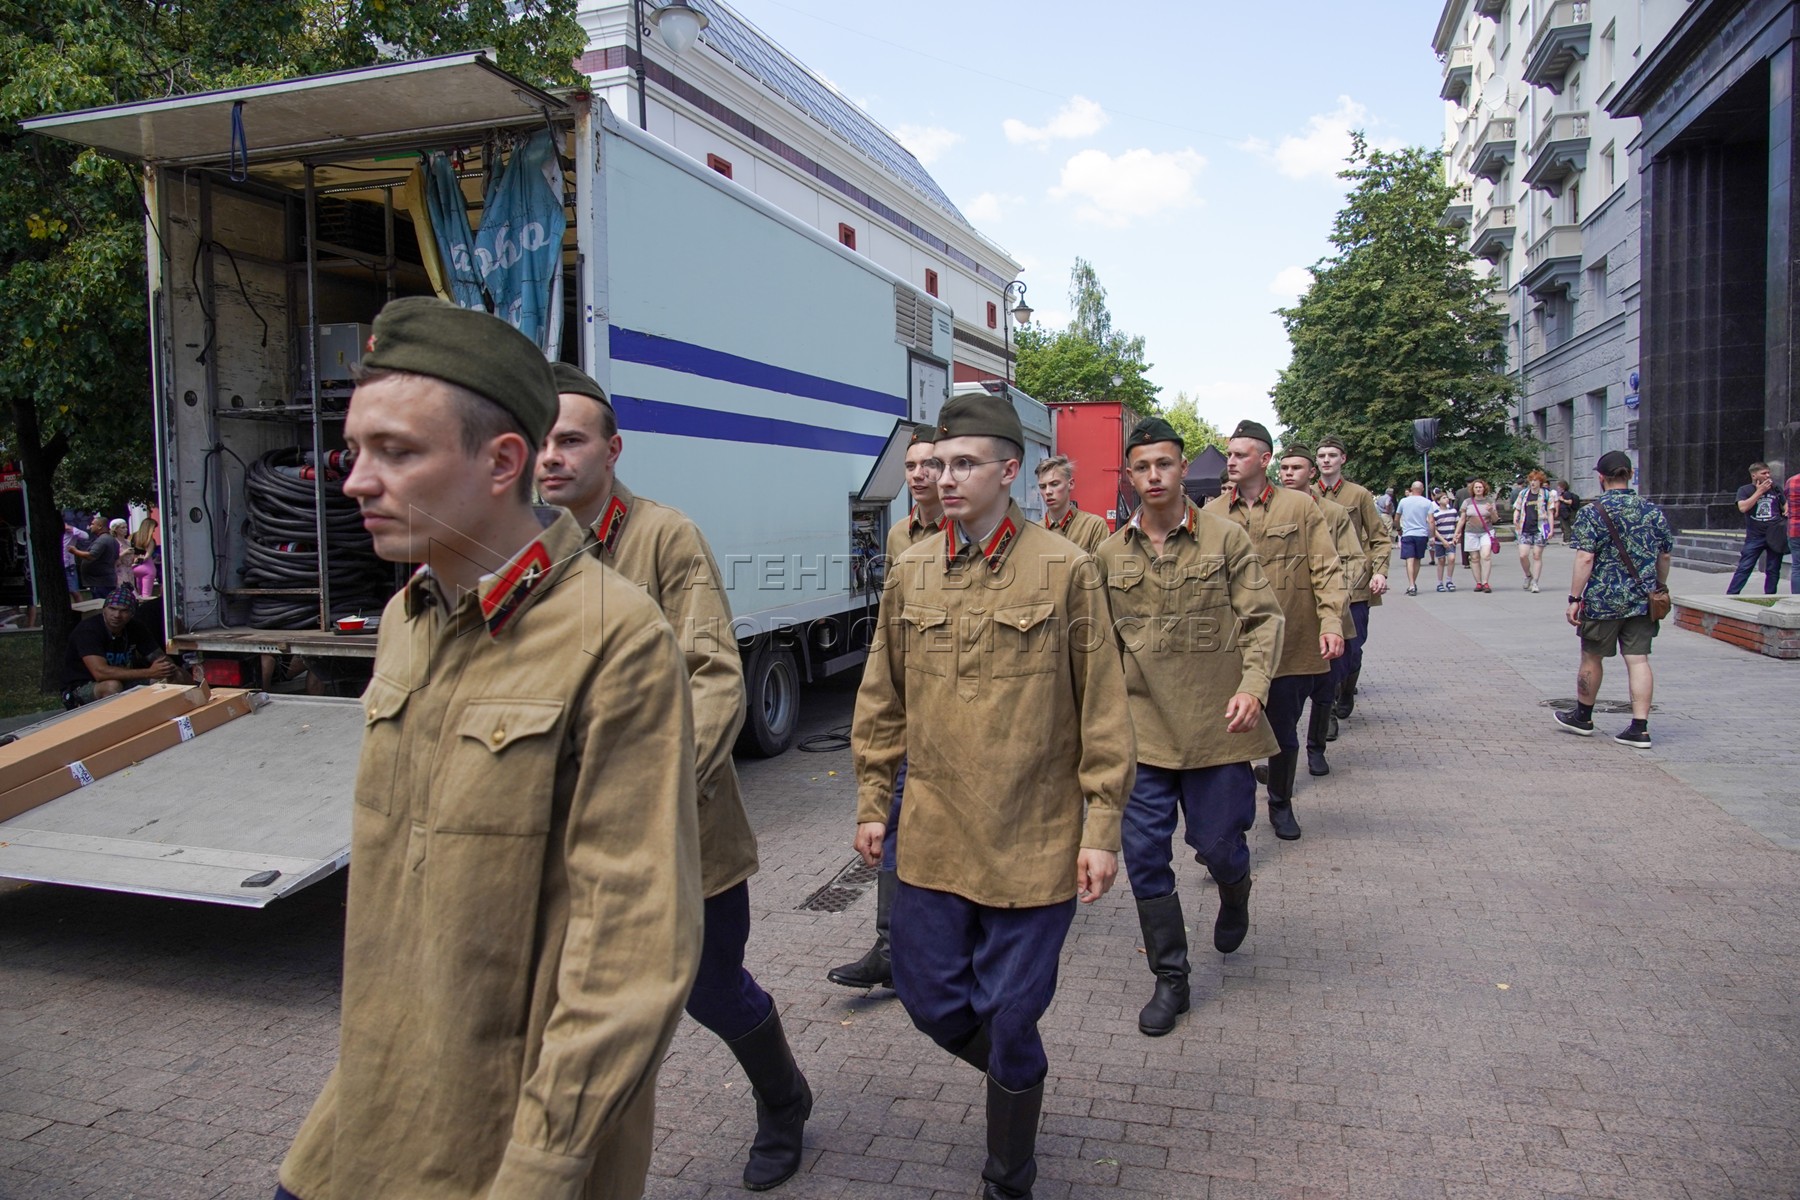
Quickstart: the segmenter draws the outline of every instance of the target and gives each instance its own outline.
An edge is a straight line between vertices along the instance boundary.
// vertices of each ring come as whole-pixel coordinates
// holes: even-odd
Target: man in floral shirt
[[[1577,552],[1566,617],[1581,635],[1581,652],[1575,712],[1556,711],[1555,719],[1564,730],[1585,737],[1594,735],[1592,711],[1603,676],[1603,659],[1622,652],[1627,668],[1633,719],[1629,727],[1614,738],[1622,744],[1647,750],[1652,743],[1647,726],[1654,680],[1648,659],[1659,624],[1649,616],[1649,592],[1667,583],[1673,537],[1662,509],[1638,495],[1631,486],[1633,467],[1629,456],[1617,450],[1604,453],[1596,465],[1602,488],[1601,496],[1578,512],[1572,540]]]

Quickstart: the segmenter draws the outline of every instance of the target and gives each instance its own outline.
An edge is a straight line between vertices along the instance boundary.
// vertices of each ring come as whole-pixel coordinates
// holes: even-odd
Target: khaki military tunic
[[[732,752],[746,712],[743,668],[722,579],[708,545],[695,523],[677,510],[634,495],[617,479],[591,535],[602,560],[647,591],[673,628],[686,661],[693,699],[703,893],[708,899],[724,892],[758,872],[758,847],[743,801]]]
[[[1242,734],[1227,732],[1226,705],[1236,693],[1246,693],[1265,703],[1281,649],[1285,618],[1245,532],[1235,524],[1201,511],[1189,501],[1182,524],[1167,536],[1160,556],[1135,519],[1105,540],[1096,555],[1106,573],[1115,637],[1122,653],[1139,762],[1166,769],[1187,770],[1267,758],[1280,749],[1266,716]]]
[[[1344,508],[1350,513],[1353,526],[1362,545],[1365,563],[1361,572],[1350,577],[1351,602],[1379,606],[1383,599],[1369,590],[1372,574],[1388,575],[1393,545],[1393,537],[1389,522],[1384,519],[1375,505],[1372,493],[1360,485],[1340,477],[1336,485],[1327,489],[1321,481],[1314,481],[1313,488],[1315,494]]]
[[[1335,503],[1318,498],[1319,509],[1324,517],[1346,577],[1352,579],[1360,577],[1366,581],[1368,574],[1366,556],[1349,511]],[[1347,602],[1343,607],[1342,630],[1347,641],[1357,636],[1351,608]]]
[[[1204,511],[1231,521],[1246,529],[1286,617],[1284,644],[1275,676],[1323,674],[1329,670],[1329,662],[1319,655],[1320,630],[1339,632],[1347,604],[1347,591],[1337,553],[1316,501],[1305,495],[1267,484],[1261,494],[1247,502],[1239,497],[1235,485],[1227,485],[1221,495],[1208,502]]]
[[[1097,515],[1081,510],[1071,503],[1060,522],[1052,523],[1047,517],[1045,523],[1047,528],[1074,542],[1085,551],[1092,553],[1112,534],[1106,521]]]
[[[885,551],[890,571],[894,561],[913,545],[939,532],[943,524],[942,518],[933,522],[922,521],[919,510],[915,507],[907,520],[891,527],[886,537]]]
[[[682,660],[666,621],[636,587],[582,551],[586,532],[565,511],[543,510],[553,523],[479,592],[447,600],[424,569],[383,610],[355,791],[338,1063],[281,1168],[282,1184],[302,1200],[560,1200],[641,1197],[651,1149],[656,1075],[694,978],[702,928],[690,699]]]
[[[963,545],[952,554],[950,532],[927,538],[904,554],[890,569],[851,732],[858,780],[858,823],[886,822],[899,762],[908,763],[897,866],[900,880],[994,907],[1029,907],[1065,902],[1077,892],[1077,859],[1081,848],[1118,852],[1122,810],[1133,782],[1136,758],[1122,667],[1109,628],[1107,599],[1093,558],[1031,520],[1011,503],[1005,518],[983,546]]]

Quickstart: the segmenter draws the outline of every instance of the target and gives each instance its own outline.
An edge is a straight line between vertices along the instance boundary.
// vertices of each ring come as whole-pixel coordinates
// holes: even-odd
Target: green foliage
[[[1505,311],[1494,302],[1489,282],[1475,275],[1459,236],[1437,224],[1453,193],[1443,181],[1441,155],[1418,147],[1391,153],[1369,149],[1359,135],[1342,176],[1353,186],[1330,237],[1337,252],[1313,267],[1313,284],[1294,307],[1279,310],[1290,337],[1293,358],[1272,392],[1276,412],[1291,437],[1311,443],[1332,434],[1346,442],[1351,461],[1347,474],[1377,489],[1419,477],[1421,456],[1412,448],[1412,420],[1439,417],[1439,442],[1431,457],[1433,478],[1459,482],[1476,475],[1507,481],[1535,464],[1531,444],[1510,431],[1509,410],[1513,382],[1505,372]]]
[[[1177,392],[1175,399],[1163,410],[1162,415],[1183,439],[1185,457],[1192,461],[1208,444],[1224,449],[1227,439],[1226,434],[1198,414],[1196,400],[1184,392]]]
[[[500,66],[538,83],[577,83],[573,63],[586,41],[568,0],[0,0],[0,444],[21,462],[33,505],[34,553],[41,580],[61,578],[56,506],[79,505],[122,513],[123,501],[152,495],[153,461],[144,263],[144,214],[137,181],[129,168],[49,138],[23,134],[18,121],[33,115],[242,85],[431,54],[492,47]],[[70,622],[66,595],[45,588],[46,680],[60,670],[62,641]]]
[[[1144,376],[1151,366],[1144,359],[1145,344],[1143,336],[1129,336],[1114,329],[1105,301],[1106,294],[1091,264],[1077,257],[1072,271],[1069,298],[1072,321],[1066,329],[1054,332],[1035,325],[1020,329],[1014,343],[1017,353],[1015,380],[1019,387],[1045,404],[1119,401],[1140,417],[1156,411],[1155,396],[1160,389]]]

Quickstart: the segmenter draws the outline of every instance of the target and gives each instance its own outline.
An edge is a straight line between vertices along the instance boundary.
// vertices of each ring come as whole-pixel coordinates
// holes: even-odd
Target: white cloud
[[[1351,150],[1352,130],[1367,128],[1369,121],[1367,107],[1342,94],[1332,112],[1310,116],[1304,134],[1286,136],[1273,146],[1263,139],[1251,138],[1239,144],[1240,148],[1271,162],[1282,175],[1298,180],[1313,179],[1335,180]],[[1402,144],[1395,140],[1370,137],[1369,145],[1384,150],[1397,150]]]
[[[961,134],[946,128],[904,124],[894,127],[893,133],[903,145],[915,155],[921,164],[929,165],[950,149],[964,140]]]
[[[1019,196],[992,192],[984,192],[979,194],[962,207],[962,211],[972,224],[998,224],[1002,219],[1003,213],[1024,202],[1024,198]]]
[[[1280,271],[1268,285],[1268,292],[1284,299],[1296,299],[1310,289],[1313,281],[1312,273],[1308,268],[1300,266],[1289,266]]]
[[[1053,140],[1067,140],[1091,136],[1105,126],[1110,119],[1100,104],[1077,94],[1042,127],[1032,127],[1015,118],[1008,118],[1003,123],[1003,132],[1010,143],[1017,145],[1043,145]]]
[[[1195,203],[1194,180],[1207,161],[1191,149],[1162,153],[1141,149],[1130,150],[1116,157],[1091,148],[1075,155],[1064,164],[1059,185],[1050,190],[1051,197],[1081,201],[1075,215],[1080,219],[1116,228],[1129,225],[1133,220]]]

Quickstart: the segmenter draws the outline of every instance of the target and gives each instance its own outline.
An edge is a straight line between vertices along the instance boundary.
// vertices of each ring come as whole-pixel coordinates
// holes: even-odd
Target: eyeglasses
[[[983,460],[975,460],[965,457],[958,457],[946,463],[939,463],[943,473],[953,482],[958,483],[965,482],[975,467],[1009,461],[1005,459]]]

